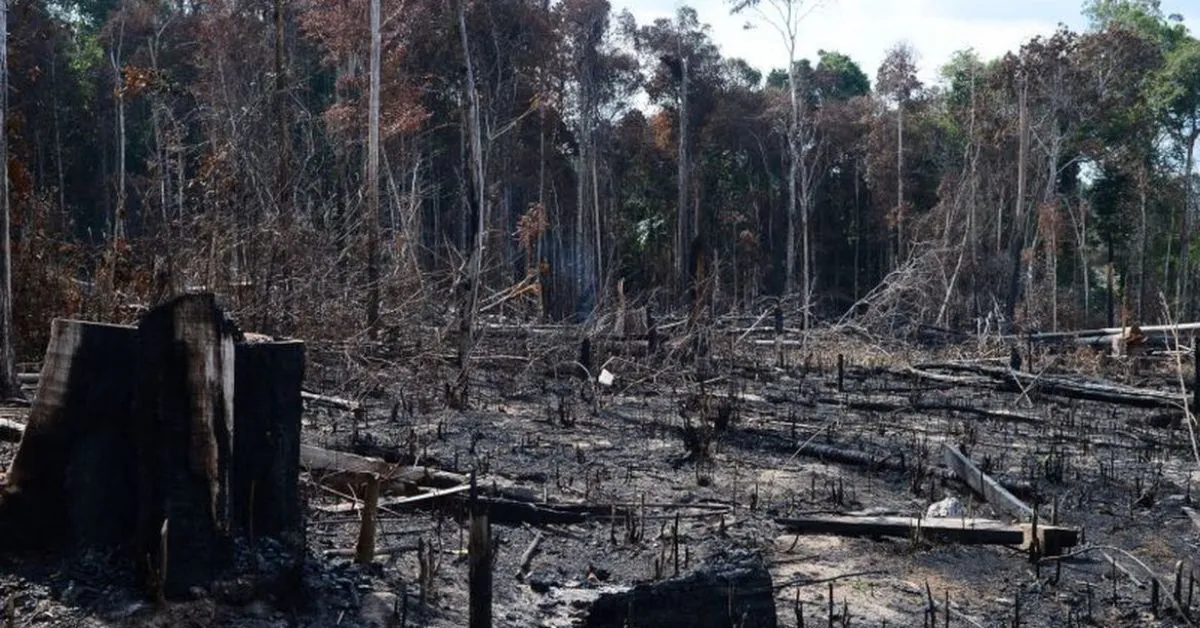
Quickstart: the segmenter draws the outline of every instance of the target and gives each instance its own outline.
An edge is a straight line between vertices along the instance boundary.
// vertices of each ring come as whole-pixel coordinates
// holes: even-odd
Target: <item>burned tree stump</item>
[[[305,367],[305,346],[301,341],[247,342],[236,343],[234,411],[236,431],[233,446],[233,516],[236,529],[249,537],[272,536],[301,547],[304,543],[304,510],[299,489],[300,436],[303,407],[301,392]]]
[[[233,535],[272,536],[303,552],[303,509],[298,491],[304,345],[297,341],[234,344],[243,337],[217,306],[212,294],[180,296],[148,312],[137,328],[55,319],[37,394],[16,455],[0,489],[0,549],[81,549],[92,546],[131,552],[155,594],[172,597],[213,581],[232,561]]]
[[[185,295],[150,311],[138,327],[138,385],[133,414],[138,432],[139,498],[137,538],[139,565],[144,556],[148,579],[169,598],[211,581],[232,559],[230,468],[233,432],[235,351],[232,331],[211,295]],[[161,564],[166,573],[154,573]]]
[[[55,319],[53,323],[37,391],[22,438],[0,494],[0,538],[5,546],[24,549],[47,548],[69,543],[79,547],[121,544],[126,541],[136,513],[136,476],[134,440],[128,416],[134,385],[136,328],[64,319]]]

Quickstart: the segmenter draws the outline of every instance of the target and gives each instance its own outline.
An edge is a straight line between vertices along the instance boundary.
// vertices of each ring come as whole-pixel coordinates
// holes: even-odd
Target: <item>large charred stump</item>
[[[250,537],[273,536],[302,547],[304,542],[303,505],[299,491],[300,430],[303,407],[301,393],[305,364],[304,343],[297,341],[277,342],[243,342],[236,345],[234,410],[237,437],[233,445],[233,514],[236,530]]]
[[[137,533],[140,563],[148,570],[147,579],[166,596],[174,596],[211,581],[230,562],[232,549],[230,471],[232,444],[236,436],[232,428],[234,393],[234,341],[232,330],[211,295],[185,295],[149,312],[138,327],[138,384],[133,413],[138,431],[140,504]]]
[[[78,547],[116,545],[128,541],[136,510],[136,452],[128,414],[133,392],[136,329],[131,327],[58,319],[54,320],[36,394],[18,450],[10,466],[0,498],[0,543],[13,548],[38,549],[70,543]]]
[[[146,314],[138,328],[55,319],[35,401],[15,457],[0,488],[0,549],[80,549],[96,546],[133,555],[154,594],[170,598],[211,583],[232,563],[233,535],[277,537],[300,556],[304,546],[303,506],[298,490],[304,346],[300,341],[237,343],[243,337],[218,308],[212,295],[186,295],[172,300]]]

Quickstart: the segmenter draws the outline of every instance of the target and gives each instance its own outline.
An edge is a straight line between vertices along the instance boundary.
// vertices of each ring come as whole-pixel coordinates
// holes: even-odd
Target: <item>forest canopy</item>
[[[715,311],[762,310],[770,298],[789,298],[817,321],[851,320],[896,331],[924,324],[973,330],[980,324],[1019,330],[1194,318],[1197,309],[1197,144],[1200,139],[1200,43],[1181,15],[1164,15],[1157,0],[1089,0],[1083,8],[1087,29],[1036,36],[998,59],[963,50],[938,70],[935,84],[920,81],[916,42],[891,46],[879,68],[865,68],[836,49],[762,69],[722,55],[707,25],[686,5],[673,18],[641,23],[603,0],[380,0],[377,117],[371,113],[371,21],[366,0],[13,0],[9,1],[7,139],[17,354],[27,358],[41,352],[51,316],[122,319],[163,291],[204,287],[227,294],[239,316],[266,333],[349,338],[369,326],[393,327],[406,316],[440,317],[452,306],[479,250],[479,307],[558,319],[585,317],[623,297],[668,311],[702,295]],[[537,286],[530,299],[502,299],[516,285]],[[698,263],[711,275],[711,290],[696,290]],[[370,167],[372,126],[378,134],[377,171]],[[757,2],[728,2],[730,11],[754,12]]]

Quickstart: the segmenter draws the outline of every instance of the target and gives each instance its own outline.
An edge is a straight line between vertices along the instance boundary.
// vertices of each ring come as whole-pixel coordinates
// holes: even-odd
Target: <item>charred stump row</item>
[[[25,432],[0,493],[0,537],[7,548],[79,549],[98,546],[129,551],[142,569],[154,593],[170,597],[209,583],[231,564],[234,535],[275,536],[297,551],[303,550],[303,511],[298,494],[301,385],[304,373],[304,344],[298,341],[245,343],[210,295],[184,295],[152,310],[134,327],[55,319],[36,398]]]

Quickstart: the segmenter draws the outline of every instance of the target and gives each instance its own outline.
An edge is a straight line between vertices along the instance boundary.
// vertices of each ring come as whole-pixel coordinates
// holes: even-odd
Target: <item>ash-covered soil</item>
[[[310,349],[310,387],[326,394],[364,400],[365,421],[340,410],[313,406],[304,415],[304,443],[461,473],[477,472],[485,496],[493,482],[542,504],[599,505],[582,524],[493,523],[495,626],[579,626],[596,596],[750,554],[763,557],[772,575],[779,626],[807,625],[924,626],[931,605],[941,625],[960,626],[1182,626],[1189,622],[1172,606],[1178,561],[1182,561],[1180,607],[1197,615],[1190,575],[1199,531],[1187,515],[1197,465],[1182,412],[1068,399],[1031,392],[1001,392],[915,376],[905,366],[931,357],[839,338],[787,352],[781,367],[773,346],[720,341],[703,368],[674,355],[652,361],[597,342],[597,361],[617,376],[611,388],[548,370],[574,354],[571,341],[523,338],[485,341],[472,372],[468,412],[446,407],[446,388],[458,371],[435,356],[343,361],[338,352]],[[7,557],[0,560],[0,592],[16,625],[91,626],[464,626],[467,622],[467,527],[460,496],[380,510],[375,564],[363,567],[351,563],[360,523],[348,500],[306,473],[308,560],[302,565],[285,565],[269,544],[243,548],[237,577],[162,608],[144,602],[123,571],[104,558]],[[931,503],[956,496],[971,516],[1006,519],[941,469],[943,443],[955,444],[1039,509],[1044,520],[1084,530],[1080,555],[1035,566],[1019,548],[785,533],[775,519],[816,513],[923,514]],[[1158,390],[1179,390],[1174,360],[1139,360],[1137,376],[1127,361],[1099,366],[1079,356],[1040,356],[1035,371],[1098,376]],[[812,444],[904,463],[856,466],[811,457]],[[522,555],[539,534],[543,539],[527,574],[518,574]],[[840,351],[847,360],[841,392],[835,364]],[[978,359],[964,349],[935,356]],[[1151,603],[1159,579],[1157,616]],[[255,574],[275,574],[266,585]]]

